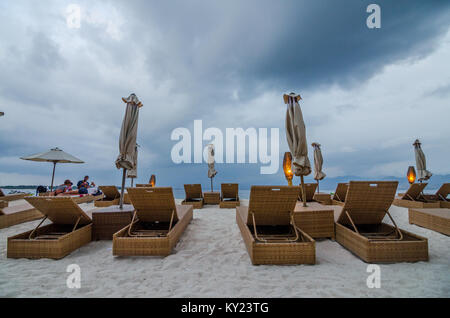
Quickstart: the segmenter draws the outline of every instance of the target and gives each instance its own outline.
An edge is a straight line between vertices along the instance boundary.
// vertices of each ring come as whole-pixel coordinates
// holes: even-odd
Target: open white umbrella
[[[303,206],[306,206],[306,201],[304,180],[304,176],[311,174],[311,167],[308,155],[308,148],[306,138],[306,130],[301,109],[298,102],[302,99],[299,94],[292,93],[283,95],[284,103],[288,105],[286,115],[286,136],[289,148],[293,158],[293,162],[292,163],[294,175],[300,176],[301,180],[302,190]]]
[[[138,124],[139,110],[143,105],[138,99],[135,94],[131,94],[128,98],[121,98],[127,104],[124,118],[122,124],[119,142],[119,155],[115,162],[118,169],[123,169],[122,185],[121,189],[120,208],[123,209],[123,202],[125,183],[126,175],[126,171],[134,169],[135,167],[133,159],[135,154]]]
[[[211,192],[213,192],[213,178],[217,175],[217,171],[215,169],[215,149],[213,144],[208,144],[208,176],[211,180]]]
[[[319,181],[325,179],[326,175],[322,170],[323,163],[323,159],[321,151],[320,145],[321,144],[313,142],[312,145],[314,149],[314,179],[317,181],[318,185],[317,189],[318,188],[317,192],[319,193]]]
[[[53,162],[53,171],[52,176],[51,187],[50,191],[54,190],[53,189],[53,185],[54,181],[55,169],[57,163],[75,163],[80,164],[85,162],[67,153],[56,147],[48,151],[31,155],[26,157],[22,157],[19,159],[41,162]]]
[[[133,182],[136,177],[137,179],[137,166],[138,148],[139,144],[136,144],[135,151],[135,153],[133,157],[134,169],[127,170],[127,178],[131,178],[131,187],[133,187]]]
[[[421,182],[424,180],[428,180],[432,175],[432,173],[426,169],[426,159],[424,154],[421,148],[421,144],[419,140],[417,139],[416,139],[413,145],[415,148],[415,156],[416,164],[417,176],[417,180]]]

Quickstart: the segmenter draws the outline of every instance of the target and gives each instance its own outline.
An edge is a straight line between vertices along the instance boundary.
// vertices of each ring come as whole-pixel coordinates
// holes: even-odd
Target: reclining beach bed
[[[450,236],[450,209],[446,208],[418,209],[420,208],[409,208],[409,223],[417,225],[440,233]]]
[[[200,209],[202,208],[204,204],[204,200],[203,195],[201,184],[185,184],[184,187],[186,195],[186,198],[182,201],[181,205],[191,205],[196,209]]]
[[[293,213],[300,191],[300,187],[286,186],[251,186],[249,206],[240,206],[236,207],[236,220],[251,260],[254,265],[261,264],[315,264],[315,241],[306,233],[297,227],[293,219]]]
[[[116,186],[99,186],[99,190],[103,192],[103,198],[94,202],[94,206],[97,207],[108,207],[112,205],[118,205],[120,200],[120,193],[117,188]]]
[[[350,181],[345,203],[335,225],[336,227],[336,241],[366,262],[371,263],[383,263],[428,261],[428,243],[427,239],[409,232],[399,229],[395,222],[388,211],[394,198],[398,183],[397,181],[379,181],[375,182],[363,181]],[[382,222],[386,215],[387,214],[394,226]]]
[[[80,247],[91,241],[91,220],[87,214],[69,197],[31,197],[26,199],[29,203],[41,212],[45,217],[36,228],[30,231],[8,238],[7,247],[7,258],[46,258],[59,259],[64,257]],[[48,219],[53,223],[43,226],[43,222]]]
[[[165,256],[169,255],[193,217],[193,207],[188,205],[184,206],[176,205],[171,187],[154,187],[152,188],[128,188],[129,197],[135,210],[131,223],[127,226],[113,235],[113,255],[120,256],[143,256],[154,255]]]
[[[39,219],[44,217],[36,208],[29,204],[30,203],[24,202],[26,203],[8,207],[0,208],[0,229],[5,228],[22,223]]]
[[[317,183],[305,183],[305,190],[306,202],[313,202],[314,200],[314,195],[316,191],[317,187]],[[299,201],[303,201],[302,192],[301,190],[300,192]]]
[[[400,207],[413,208],[440,208],[440,203],[436,201],[426,199],[423,193],[424,188],[426,187],[428,183],[415,183],[411,184],[407,192],[402,195],[395,198],[393,204]]]
[[[335,205],[344,205],[346,198],[348,187],[348,183],[338,183],[336,190],[332,198],[332,204]]]
[[[0,201],[3,201],[8,202],[22,199],[30,195],[26,193],[9,194],[5,195],[3,191],[0,188]]]
[[[93,196],[95,195],[90,194],[72,195],[68,195],[54,196],[54,192],[47,192],[45,193],[40,193],[39,196],[42,197],[63,197],[72,198],[75,203],[80,204],[85,203],[89,203],[95,201],[100,200],[104,198],[104,194]]]
[[[430,200],[438,201],[440,205],[441,208],[450,208],[450,200],[448,197],[450,193],[450,183],[445,183],[437,190],[436,194],[432,195],[424,195],[425,199]]]
[[[235,207],[240,205],[239,196],[239,185],[236,183],[222,183],[221,186],[221,192],[220,205],[219,203],[220,208],[235,208]]]

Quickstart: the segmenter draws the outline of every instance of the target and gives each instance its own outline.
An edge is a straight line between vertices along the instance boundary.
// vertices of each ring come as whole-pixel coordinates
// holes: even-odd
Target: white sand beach
[[[369,289],[366,284],[368,265],[332,240],[317,240],[316,245],[316,266],[252,266],[236,223],[234,209],[220,209],[214,206],[207,206],[203,209],[194,211],[194,218],[171,255],[167,257],[112,257],[112,241],[98,241],[90,243],[58,261],[46,259],[35,260],[6,258],[7,237],[33,228],[39,221],[30,222],[0,230],[0,297],[7,297],[450,297],[450,237],[408,223],[408,210],[392,206],[390,211],[400,227],[429,239],[429,262],[404,263],[381,265],[381,289]],[[70,289],[66,286],[67,268],[71,264],[78,264],[81,269],[81,289]],[[86,211],[93,209],[93,203],[79,205]]]

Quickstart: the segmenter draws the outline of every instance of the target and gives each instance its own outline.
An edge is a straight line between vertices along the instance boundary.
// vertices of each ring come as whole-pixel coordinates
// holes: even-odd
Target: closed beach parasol
[[[293,160],[292,164],[294,175],[300,176],[301,180],[302,190],[303,206],[306,206],[306,201],[304,180],[304,176],[311,174],[311,166],[308,157],[308,153],[306,137],[306,130],[301,110],[298,102],[302,99],[299,94],[292,93],[288,95],[284,94],[284,101],[288,106],[286,116],[286,136],[288,144]]]
[[[137,166],[138,148],[139,144],[136,144],[135,148],[135,152],[133,157],[134,169],[127,170],[127,178],[131,178],[131,187],[133,187],[133,182],[136,177],[137,179]]]
[[[128,98],[121,98],[127,104],[124,118],[122,124],[119,142],[119,151],[120,153],[116,161],[116,167],[123,170],[120,204],[120,208],[123,209],[123,202],[125,183],[126,175],[126,171],[135,169],[134,158],[136,149],[136,145],[138,122],[139,110],[143,105],[138,99],[135,94],[131,94]]]
[[[75,163],[80,164],[85,162],[67,153],[56,147],[48,151],[32,155],[26,157],[22,157],[19,159],[41,162],[53,162],[53,169],[51,185],[50,191],[54,190],[53,189],[53,185],[54,181],[55,169],[57,163]]]
[[[209,144],[208,147],[208,176],[211,180],[211,192],[213,192],[213,178],[217,175],[217,171],[215,169],[215,149],[213,144]]]
[[[432,175],[432,173],[426,169],[426,159],[424,154],[421,148],[421,144],[419,140],[417,138],[413,145],[415,148],[416,169],[417,171],[417,180],[421,182],[424,180],[428,180]]]
[[[325,178],[327,176],[326,175],[322,170],[323,163],[323,159],[321,151],[320,145],[321,144],[313,142],[312,145],[314,149],[314,179],[317,181],[318,185],[317,189],[318,188],[317,192],[319,193],[319,181]]]

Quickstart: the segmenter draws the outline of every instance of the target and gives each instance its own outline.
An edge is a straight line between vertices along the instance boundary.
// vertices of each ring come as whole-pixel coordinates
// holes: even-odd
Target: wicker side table
[[[112,240],[113,234],[130,224],[132,219],[132,215],[134,211],[134,207],[131,205],[124,205],[122,211],[117,204],[113,206],[96,209],[92,211],[92,219],[93,223],[92,234],[92,240]]]
[[[218,192],[205,192],[203,193],[204,199],[204,203],[207,204],[214,205],[218,205],[220,202],[220,193]]]

